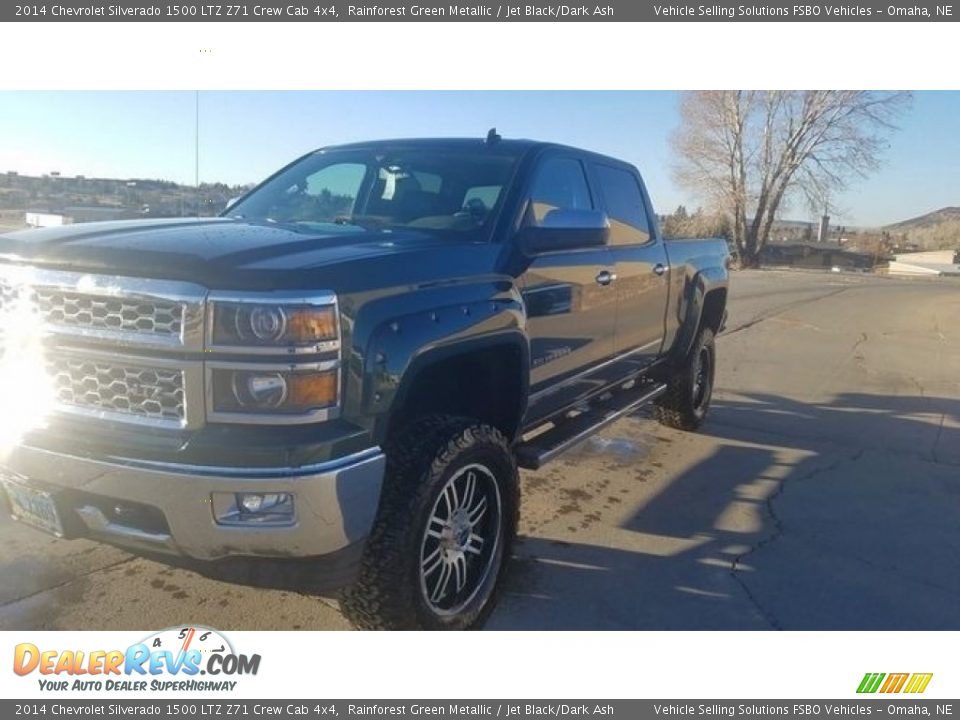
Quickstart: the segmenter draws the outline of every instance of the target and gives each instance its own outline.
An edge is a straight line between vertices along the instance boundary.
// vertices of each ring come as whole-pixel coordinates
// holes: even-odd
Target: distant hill
[[[908,231],[914,229],[929,228],[943,223],[960,221],[960,207],[946,207],[935,211],[913,218],[889,225],[885,229],[898,232]]]
[[[25,211],[67,215],[78,222],[100,219],[151,217],[210,216],[221,212],[230,198],[243,194],[249,186],[229,186],[223,183],[202,183],[199,188],[162,180],[135,178],[122,179],[118,178],[66,177],[51,175],[37,177],[8,172],[0,174],[0,225],[22,224]]]
[[[892,234],[905,237],[908,242],[914,244],[920,249],[930,250],[937,249],[953,249],[960,248],[960,207],[947,207],[916,217],[886,226],[884,230]]]

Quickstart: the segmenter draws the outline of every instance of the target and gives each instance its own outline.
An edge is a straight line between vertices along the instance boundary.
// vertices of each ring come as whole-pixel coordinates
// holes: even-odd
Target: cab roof
[[[451,150],[480,149],[487,148],[497,151],[501,154],[518,157],[546,149],[558,149],[570,151],[574,153],[603,159],[616,164],[627,164],[622,160],[587,150],[558,143],[526,139],[500,138],[490,141],[482,137],[466,138],[404,138],[367,141],[322,147],[315,151],[319,153],[336,150],[363,149],[374,150],[380,148],[393,150],[418,148],[423,149]]]

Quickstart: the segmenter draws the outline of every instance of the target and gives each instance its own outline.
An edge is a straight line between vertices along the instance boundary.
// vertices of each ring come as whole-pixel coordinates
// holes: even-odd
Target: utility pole
[[[821,218],[818,231],[817,242],[820,243],[826,242],[829,230],[830,215],[824,214]]]
[[[195,200],[196,210],[196,216],[200,218],[200,194],[199,171],[199,115],[199,90],[195,90],[195,188],[196,196]]]

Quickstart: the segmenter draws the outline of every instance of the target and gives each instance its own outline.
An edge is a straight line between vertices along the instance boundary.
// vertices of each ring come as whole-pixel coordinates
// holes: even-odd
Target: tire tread
[[[419,554],[419,535],[409,522],[427,499],[434,485],[460,454],[479,445],[489,445],[500,449],[510,461],[514,476],[506,483],[511,488],[501,488],[501,494],[510,493],[511,497],[502,497],[504,532],[503,563],[508,557],[518,521],[519,503],[519,485],[509,443],[499,430],[468,418],[440,415],[417,419],[386,445],[387,469],[376,521],[365,547],[358,579],[341,594],[341,608],[348,620],[358,629],[427,629],[418,607],[410,562],[413,553]],[[459,618],[450,624],[452,628],[465,629],[482,621],[494,604],[499,581],[487,601],[475,616]]]
[[[698,430],[704,420],[704,416],[698,416],[692,405],[692,359],[698,356],[703,346],[714,343],[714,331],[709,328],[702,328],[698,333],[697,337],[688,355],[671,373],[667,381],[667,390],[654,406],[654,416],[662,425],[686,431]]]

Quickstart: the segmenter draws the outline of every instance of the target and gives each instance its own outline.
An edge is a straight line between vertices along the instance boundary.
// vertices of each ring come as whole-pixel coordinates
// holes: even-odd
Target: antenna
[[[502,138],[497,132],[495,127],[492,127],[488,132],[486,138],[486,143],[491,145],[495,143],[500,141]]]

